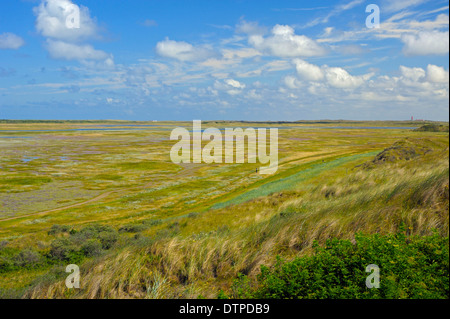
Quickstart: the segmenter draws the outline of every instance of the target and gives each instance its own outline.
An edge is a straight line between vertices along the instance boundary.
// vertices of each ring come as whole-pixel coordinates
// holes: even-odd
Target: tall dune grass
[[[324,243],[329,237],[354,240],[356,232],[389,234],[397,232],[402,224],[410,235],[431,235],[435,230],[444,237],[449,235],[449,169],[447,148],[439,154],[428,154],[412,160],[387,163],[369,168],[357,167],[344,174],[342,170],[330,170],[326,176],[322,176],[306,184],[301,184],[286,197],[281,192],[222,209],[226,211],[241,212],[242,220],[263,206],[265,214],[250,224],[239,227],[223,227],[208,233],[168,236],[160,238],[142,238],[108,255],[82,265],[81,289],[68,297],[75,298],[195,298],[199,296],[214,298],[220,289],[228,290],[233,279],[240,273],[253,276],[258,273],[261,265],[274,265],[277,254],[289,259],[311,253],[313,241]],[[24,296],[34,298],[65,298],[67,291],[63,280],[31,288]],[[208,216],[213,219],[215,214],[220,214],[221,209],[211,211]]]

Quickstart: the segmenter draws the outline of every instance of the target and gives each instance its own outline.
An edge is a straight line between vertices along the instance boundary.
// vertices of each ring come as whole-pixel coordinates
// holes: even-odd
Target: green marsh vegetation
[[[159,126],[132,130],[92,130],[99,123],[51,122],[1,123],[0,136],[18,136],[0,140],[0,296],[34,298],[213,298],[221,297],[312,298],[448,298],[448,133],[440,131],[393,129],[340,129],[335,126],[415,126],[415,122],[329,122],[322,123],[263,123],[264,126],[288,126],[293,128],[279,130],[279,169],[275,175],[264,176],[254,173],[259,164],[172,164],[168,154],[174,142],[167,139],[174,124],[189,128],[193,123],[163,123]],[[362,281],[367,275],[362,266],[380,263],[382,290],[368,290]],[[65,286],[64,266],[76,262],[81,268],[81,289],[69,291]],[[255,126],[255,123],[210,122],[205,125],[229,127]],[[321,278],[311,281],[311,269],[321,269]],[[298,286],[286,285],[286,279],[292,275]],[[309,281],[314,289],[301,289]],[[133,124],[104,122],[103,124]]]

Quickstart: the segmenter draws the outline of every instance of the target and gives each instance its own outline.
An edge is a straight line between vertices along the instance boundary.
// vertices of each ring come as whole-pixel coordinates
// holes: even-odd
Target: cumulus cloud
[[[388,97],[387,92],[391,92],[410,100],[417,102],[417,103],[425,99],[448,100],[448,93],[449,89],[448,82],[448,71],[441,67],[429,64],[426,70],[416,67],[410,68],[402,66],[399,67],[401,75],[400,77],[387,77],[389,76],[379,77],[378,80],[372,84],[378,87],[378,95],[380,96],[384,95]]]
[[[326,78],[329,84],[334,87],[344,89],[355,88],[363,84],[366,79],[370,78],[370,75],[364,76],[353,76],[348,73],[345,69],[338,67],[333,67],[331,68],[326,68],[325,73]]]
[[[196,47],[189,43],[182,41],[176,41],[166,38],[165,40],[157,43],[156,48],[156,52],[161,56],[179,60],[182,61],[202,61],[214,56],[214,52],[204,47]]]
[[[74,60],[112,60],[112,56],[103,51],[94,49],[91,45],[85,44],[78,44],[68,43],[61,41],[47,40],[47,49],[51,57],[55,59]]]
[[[39,6],[34,8],[34,12],[36,16],[36,30],[43,36],[47,38],[45,46],[51,58],[55,59],[72,60],[78,60],[87,63],[90,61],[100,61],[103,66],[110,66],[114,64],[112,55],[100,50],[96,50],[92,45],[84,43],[85,41],[99,38],[99,29],[94,19],[90,17],[88,8],[74,4],[71,0],[42,0]]]
[[[285,25],[275,25],[271,31],[271,35],[267,37],[263,37],[262,35],[250,35],[249,39],[249,43],[256,48],[256,49],[278,57],[303,57],[320,56],[326,54],[327,51],[315,41],[303,35],[296,35],[292,27]]]
[[[292,76],[289,75],[284,78],[284,83],[288,88],[292,89],[296,89],[301,87],[302,86],[301,83],[296,77]]]
[[[241,89],[245,88],[245,84],[239,82],[239,81],[232,79],[227,79],[226,78],[225,83],[232,87]]]
[[[406,34],[401,37],[401,39],[404,44],[403,53],[408,56],[427,55],[441,55],[449,53],[449,31],[441,32],[436,30],[434,31],[423,31],[416,34]]]
[[[280,91],[287,98],[290,93],[296,94],[303,101],[314,96],[325,103],[348,105],[357,105],[369,107],[379,106],[383,107],[385,102],[391,102],[393,106],[407,105],[419,112],[424,108],[432,105],[436,108],[443,110],[448,107],[449,85],[449,72],[442,67],[429,64],[427,68],[399,66],[399,76],[381,75],[373,79],[374,74],[371,73],[357,76],[349,74],[345,69],[337,67],[329,67],[325,65],[320,67],[324,77],[317,81],[299,81],[299,77],[289,76],[284,78],[285,90]],[[308,64],[297,61],[297,65],[309,67]],[[308,68],[301,68],[302,72]]]
[[[447,71],[442,67],[441,67],[434,65],[430,65],[430,63],[427,67],[427,79],[429,82],[438,83],[448,83],[449,81],[449,71]]]
[[[292,62],[295,64],[298,75],[303,79],[310,81],[318,81],[323,79],[324,77],[324,73],[319,66],[311,64],[303,60],[299,59],[296,59]]]
[[[311,82],[324,82],[332,87],[343,89],[349,89],[359,87],[373,76],[373,73],[369,73],[361,76],[354,76],[348,73],[345,69],[338,67],[319,66],[312,64],[300,59],[294,59],[293,62],[295,64],[297,73],[300,79]],[[289,88],[298,87],[298,84],[295,83],[292,78],[285,78],[285,83]]]
[[[243,89],[247,86],[245,84],[233,79],[226,79],[222,81],[215,81],[214,85],[214,89],[218,90],[219,91],[223,91],[229,94],[230,95],[236,95],[242,93]]]
[[[19,48],[25,44],[25,41],[20,37],[12,33],[2,33],[4,34],[0,34],[0,49],[11,49],[15,50]]]
[[[400,66],[399,69],[401,73],[401,75],[405,78],[413,81],[416,82],[420,80],[425,77],[425,70],[422,69],[417,67],[411,68],[403,66]]]
[[[72,42],[94,37],[97,35],[98,29],[95,22],[90,16],[88,8],[74,4],[71,0],[43,0],[38,7],[34,8],[34,12],[37,17],[36,20],[36,28],[43,36],[60,40]],[[70,27],[70,19],[79,12],[79,27]]]
[[[257,93],[258,92],[254,89],[251,90],[247,93],[246,97],[252,100],[259,100],[263,99],[263,96],[261,94]]]
[[[415,85],[419,83],[427,83],[425,82],[434,83],[449,83],[449,72],[442,67],[436,66],[437,65],[428,64],[426,71],[423,69],[418,67],[408,68],[410,67],[400,66],[399,68],[401,75],[401,80],[405,83],[411,85]]]

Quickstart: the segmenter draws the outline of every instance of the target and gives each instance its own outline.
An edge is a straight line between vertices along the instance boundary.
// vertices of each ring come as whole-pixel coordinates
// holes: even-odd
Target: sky
[[[0,119],[111,119],[134,120],[225,120],[284,121],[334,119],[365,120],[399,120],[420,119],[449,121],[449,3],[445,1],[417,0],[270,1],[260,0],[128,0],[1,0],[0,5]]]

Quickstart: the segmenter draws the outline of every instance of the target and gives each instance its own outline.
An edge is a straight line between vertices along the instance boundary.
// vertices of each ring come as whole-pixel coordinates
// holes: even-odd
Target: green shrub
[[[57,239],[52,241],[50,250],[49,254],[51,258],[58,260],[65,261],[73,263],[76,263],[82,260],[84,254],[80,250],[70,239],[66,238]]]
[[[64,234],[64,236],[59,236],[50,243],[49,250],[38,251],[28,248],[22,250],[14,247],[9,247],[7,241],[1,242],[0,249],[0,273],[22,270],[23,269],[48,268],[49,266],[66,265],[71,263],[75,264],[79,264],[87,257],[93,257],[101,255],[104,251],[112,248],[115,243],[119,240],[119,232],[114,228],[110,226],[98,224],[93,224],[85,227],[79,230],[75,230],[71,226],[61,225],[53,225],[48,232],[49,235],[55,235]],[[4,295],[8,292],[0,292]]]
[[[125,225],[119,228],[119,232],[122,232],[135,233],[143,231],[148,228],[146,225],[142,224],[127,224],[129,225]]]
[[[101,255],[102,251],[103,253],[102,245],[99,240],[93,239],[89,239],[86,243],[85,242],[81,248],[81,250],[85,256],[89,257],[93,257]]]
[[[90,225],[83,228],[79,231],[71,234],[70,239],[74,243],[79,246],[81,246],[86,242],[91,239],[97,239],[101,242],[105,249],[109,249],[118,239],[118,234],[117,230],[110,226],[96,224],[94,225]]]
[[[16,268],[13,260],[10,256],[0,255],[0,273],[2,273],[14,270]]]
[[[325,298],[348,299],[384,298],[388,299],[411,298],[449,298],[449,244],[448,237],[444,238],[437,235],[422,237],[408,237],[402,233],[392,235],[357,235],[355,244],[347,240],[332,239],[327,241],[324,246],[315,245],[315,251],[313,255],[299,258],[286,262],[278,258],[274,267],[270,268],[262,266],[256,282],[250,283],[247,277],[241,276],[235,280],[232,289],[234,298],[319,299]],[[369,289],[366,285],[366,279],[369,275],[365,269],[370,263],[378,266],[380,270],[380,287]]]
[[[69,226],[65,225],[60,225],[54,224],[56,225],[52,225],[51,229],[48,231],[48,235],[55,235],[61,233],[67,233],[71,231],[73,229]]]
[[[109,232],[102,232],[98,234],[98,238],[101,244],[103,249],[109,249],[116,243],[119,238],[119,235],[117,231],[111,231]]]
[[[117,230],[110,226],[98,224],[89,225],[78,231],[71,230],[69,231],[70,237],[58,238],[52,242],[49,255],[54,259],[63,261],[80,262],[85,257],[91,257],[100,255],[103,251],[111,248],[118,239],[119,237]],[[60,228],[56,227],[55,229],[59,230]]]
[[[46,260],[44,256],[40,253],[34,250],[29,248],[22,250],[15,248],[3,248],[0,252],[0,273],[18,270],[22,268],[31,269],[40,267],[46,265]]]
[[[19,267],[24,268],[34,268],[38,267],[43,264],[44,260],[44,259],[41,254],[31,249],[27,249],[20,251],[14,258],[14,264]]]
[[[74,236],[78,236],[82,238],[89,238],[87,239],[97,238],[100,233],[105,232],[116,232],[116,231],[113,227],[105,225],[97,224],[93,224],[95,225],[89,225],[83,228],[75,234],[74,235]]]
[[[448,125],[436,124],[426,124],[414,130],[416,131],[431,132],[449,132],[449,127]]]

